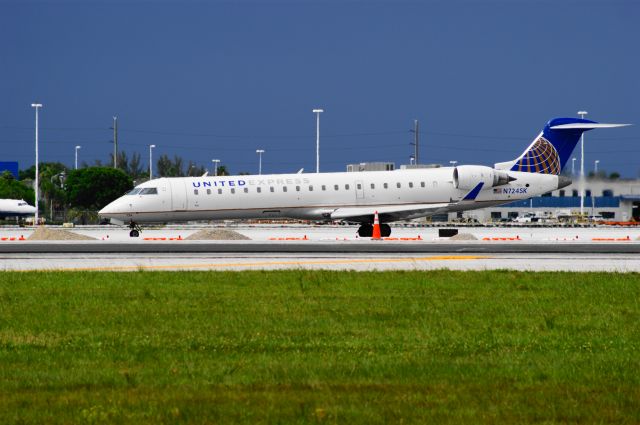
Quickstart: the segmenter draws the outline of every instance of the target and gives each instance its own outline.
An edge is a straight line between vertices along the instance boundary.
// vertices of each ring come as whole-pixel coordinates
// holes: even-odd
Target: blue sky
[[[636,178],[640,171],[640,86],[639,79],[640,2],[636,1],[311,1],[36,1],[0,0],[0,160],[18,160],[23,168],[33,164],[33,101],[42,102],[40,160],[73,164],[75,145],[81,145],[80,160],[92,163],[96,158],[106,162],[112,149],[112,115],[119,116],[119,146],[128,153],[140,152],[146,167],[149,143],[157,144],[154,155],[175,154],[209,167],[216,157],[233,172],[258,172],[256,149],[264,149],[263,172],[315,171],[315,117],[311,109],[321,106],[321,171],[343,171],[347,163],[390,160],[400,164],[410,161],[413,119],[421,121],[421,163],[491,163],[515,159],[551,117],[570,116],[584,108],[595,121],[636,123],[630,128],[586,133],[586,170],[592,170],[594,159],[600,159],[600,168]]]

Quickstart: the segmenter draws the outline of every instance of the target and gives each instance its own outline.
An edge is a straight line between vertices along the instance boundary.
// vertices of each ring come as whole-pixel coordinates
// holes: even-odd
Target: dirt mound
[[[472,234],[466,233],[460,233],[448,239],[453,240],[477,240],[479,239]]]
[[[232,230],[220,229],[205,229],[197,232],[184,239],[187,240],[249,240],[251,239],[237,232]]]
[[[43,226],[39,226],[26,240],[95,240],[95,238],[75,233],[65,230],[54,229],[46,228]]]

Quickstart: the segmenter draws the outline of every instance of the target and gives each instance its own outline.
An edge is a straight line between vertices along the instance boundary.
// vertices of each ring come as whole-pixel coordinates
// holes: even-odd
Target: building
[[[395,168],[395,163],[391,162],[366,162],[368,163],[348,164],[345,171],[349,172],[375,171],[393,171]]]
[[[603,220],[620,221],[640,220],[640,180],[614,179],[587,179],[585,183],[584,213],[588,216],[601,216]],[[580,210],[580,192],[579,182],[577,181],[562,189],[551,192],[542,196],[494,207],[478,210],[468,211],[463,214],[464,217],[474,218],[482,222],[495,221],[517,217],[529,212],[533,212],[540,216],[578,215]],[[456,214],[450,214],[449,219],[456,218]]]

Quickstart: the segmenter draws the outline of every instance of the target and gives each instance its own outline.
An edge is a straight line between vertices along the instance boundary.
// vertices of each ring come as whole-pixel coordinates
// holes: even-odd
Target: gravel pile
[[[449,238],[451,240],[477,240],[479,239],[472,234],[466,233],[460,233],[456,235]]]
[[[187,240],[249,240],[251,239],[237,232],[232,230],[220,229],[204,229],[206,230],[201,230],[184,239]]]
[[[65,230],[46,228],[44,226],[40,226],[26,239],[29,240],[72,240],[95,240],[95,238],[75,233]]]

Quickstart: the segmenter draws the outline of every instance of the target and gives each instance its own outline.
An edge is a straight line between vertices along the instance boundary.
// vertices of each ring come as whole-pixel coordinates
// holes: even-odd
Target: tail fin
[[[495,169],[504,169],[514,171],[559,175],[568,161],[583,132],[597,128],[609,128],[625,126],[629,124],[604,124],[584,119],[574,118],[556,118],[549,121],[542,131],[525,151],[516,160],[495,164]]]

